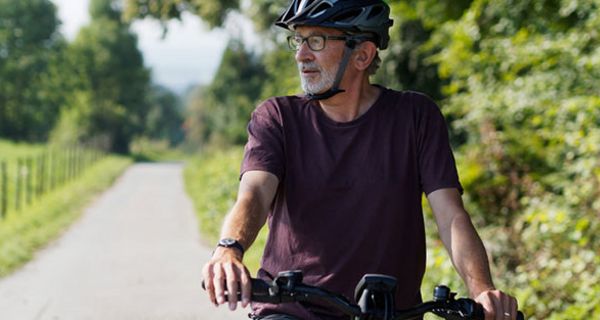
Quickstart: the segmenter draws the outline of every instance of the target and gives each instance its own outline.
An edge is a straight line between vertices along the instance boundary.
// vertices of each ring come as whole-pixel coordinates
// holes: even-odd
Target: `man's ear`
[[[356,47],[353,61],[357,69],[362,71],[367,69],[375,57],[377,50],[376,46],[373,42],[369,41],[363,41],[360,45]]]

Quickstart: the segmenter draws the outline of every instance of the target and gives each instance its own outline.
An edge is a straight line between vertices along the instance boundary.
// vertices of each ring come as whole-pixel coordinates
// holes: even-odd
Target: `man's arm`
[[[516,319],[517,305],[516,299],[496,289],[492,281],[489,265],[485,248],[471,221],[469,216],[464,208],[461,197],[457,189],[440,189],[428,194],[428,200],[434,214],[440,236],[448,252],[457,271],[467,286],[472,297],[484,306],[487,319]]]
[[[268,213],[276,193],[279,181],[275,175],[262,171],[248,171],[241,177],[237,199],[232,209],[225,218],[221,233],[221,238],[235,238],[246,250],[254,241],[259,231],[265,223]],[[240,251],[234,248],[217,247],[210,261],[204,266],[202,271],[205,285],[210,300],[216,305],[225,303],[224,292],[229,291],[228,299],[230,309],[235,309],[237,304],[238,281],[241,285],[242,299],[242,307],[249,305],[251,293],[250,278],[248,271],[242,262],[242,255]]]

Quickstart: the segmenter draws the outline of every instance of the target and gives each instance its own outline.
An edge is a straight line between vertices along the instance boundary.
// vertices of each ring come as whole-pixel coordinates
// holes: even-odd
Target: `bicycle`
[[[396,287],[396,279],[390,276],[377,274],[365,274],[355,288],[355,300],[357,304],[350,302],[346,297],[319,287],[309,285],[302,283],[302,271],[283,271],[271,282],[253,278],[251,280],[252,289],[251,300],[257,302],[276,304],[295,302],[306,302],[323,304],[339,311],[355,320],[405,320],[418,318],[427,313],[432,313],[444,319],[451,320],[484,320],[483,307],[472,299],[464,298],[456,299],[456,294],[447,287],[442,285],[437,286],[434,290],[434,299],[407,309],[394,309],[394,294]],[[524,320],[524,314],[519,310],[516,320]]]

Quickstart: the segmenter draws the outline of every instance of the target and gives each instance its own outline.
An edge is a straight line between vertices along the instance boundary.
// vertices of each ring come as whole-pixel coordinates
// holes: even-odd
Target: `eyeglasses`
[[[318,35],[311,35],[307,37],[302,37],[298,35],[292,35],[287,37],[289,47],[293,50],[299,50],[302,44],[305,42],[307,43],[309,48],[313,51],[320,51],[324,49],[326,44],[326,40],[347,40],[350,38],[346,36],[340,36]]]

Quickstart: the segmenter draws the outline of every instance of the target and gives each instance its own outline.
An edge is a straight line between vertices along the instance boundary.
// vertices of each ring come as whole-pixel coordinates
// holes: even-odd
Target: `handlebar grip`
[[[251,278],[251,300],[256,302],[260,302],[273,303],[280,302],[278,296],[272,296],[269,291],[270,285],[269,283],[263,280],[259,279]],[[241,292],[238,291],[237,294],[238,301],[241,300]],[[206,289],[204,281],[202,281],[202,287],[205,291]],[[226,302],[228,298],[228,294],[225,294],[224,299],[225,297]],[[240,285],[238,282],[238,289]]]
[[[478,303],[474,303],[472,315],[473,319],[481,319],[483,320],[485,318],[484,314],[484,310],[482,305]],[[524,314],[521,311],[517,311],[517,313],[516,320],[525,320]]]

